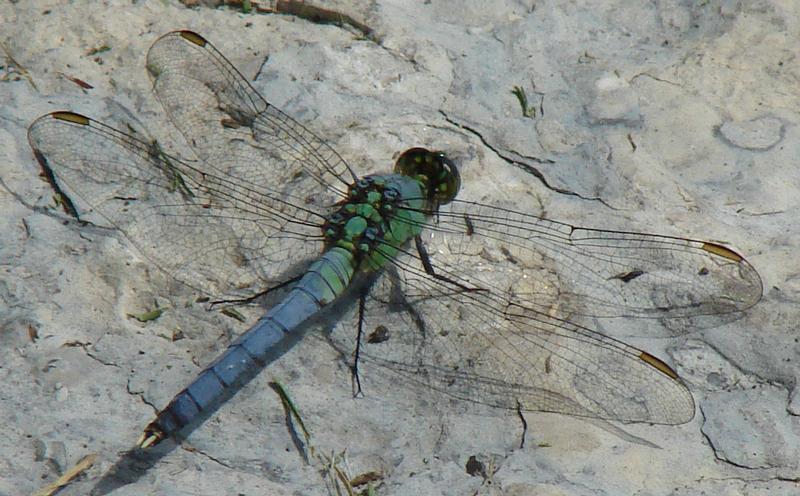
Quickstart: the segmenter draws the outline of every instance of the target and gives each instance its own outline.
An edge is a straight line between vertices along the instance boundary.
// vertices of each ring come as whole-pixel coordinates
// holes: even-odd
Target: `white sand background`
[[[85,232],[31,207],[53,207],[52,190],[41,177],[26,140],[26,128],[39,114],[68,108],[103,120],[126,109],[168,148],[181,152],[180,136],[167,122],[152,93],[143,63],[148,48],[162,33],[181,28],[196,30],[215,44],[269,100],[317,131],[359,170],[386,170],[396,152],[419,144],[453,151],[461,161],[466,196],[582,225],[621,228],[727,242],[745,254],[764,278],[764,300],[736,322],[675,337],[629,339],[675,366],[696,397],[697,416],[682,427],[627,425],[626,430],[659,446],[660,450],[627,440],[589,422],[560,415],[529,413],[526,445],[520,449],[521,422],[513,412],[470,410],[435,403],[420,393],[392,387],[353,400],[347,371],[323,341],[311,338],[271,366],[177,448],[114,495],[329,494],[319,462],[306,463],[293,443],[281,403],[267,382],[281,379],[298,405],[319,453],[346,452],[351,475],[380,471],[377,494],[636,495],[787,495],[800,493],[800,401],[797,397],[800,277],[800,167],[800,4],[793,1],[720,1],[338,2],[326,5],[371,26],[379,43],[350,28],[316,23],[293,16],[244,14],[231,9],[187,8],[175,1],[64,2],[27,0],[0,3],[0,63],[0,212],[0,495],[32,494],[89,454],[98,453],[98,463],[61,495],[86,495],[156,412],[246,326],[190,303],[196,296],[148,266],[122,239]],[[141,325],[125,316],[151,308],[154,300],[172,309],[156,321]],[[537,114],[527,119],[510,90],[523,86]],[[466,473],[467,460],[474,455],[490,468],[486,477]],[[538,169],[551,187],[577,192],[580,196],[559,194],[513,161]],[[167,338],[178,328],[187,337],[174,342]]]

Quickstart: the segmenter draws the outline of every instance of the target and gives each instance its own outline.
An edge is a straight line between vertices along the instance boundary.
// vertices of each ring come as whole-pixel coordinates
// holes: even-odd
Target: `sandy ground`
[[[647,2],[635,8],[628,1],[526,2],[339,2],[328,5],[373,29],[372,37],[355,27],[316,23],[293,15],[246,14],[229,9],[187,8],[176,2],[62,2],[33,0],[0,4],[0,38],[6,51],[0,71],[0,211],[0,425],[0,495],[32,494],[91,453],[99,456],[93,467],[61,494],[87,494],[131,445],[154,413],[245,326],[193,304],[192,292],[171,284],[118,238],[81,230],[42,210],[54,203],[26,141],[26,128],[39,114],[67,108],[102,119],[128,111],[166,146],[182,146],[151,93],[143,61],[148,48],[159,35],[178,28],[194,29],[215,43],[269,100],[316,130],[359,170],[386,170],[394,153],[417,143],[458,151],[467,198],[508,206],[581,225],[621,228],[727,242],[746,255],[764,279],[764,299],[739,321],[670,338],[631,338],[631,342],[669,361],[687,382],[699,407],[694,420],[679,427],[628,425],[623,429],[660,447],[654,448],[593,423],[554,414],[528,414],[524,448],[519,446],[523,427],[517,414],[452,407],[393,386],[354,401],[347,372],[320,339],[310,338],[268,369],[178,448],[166,452],[133,482],[114,489],[113,495],[326,494],[334,491],[318,458],[304,459],[269,380],[281,379],[300,408],[318,454],[346,452],[349,475],[378,472],[377,494],[638,495],[786,495],[798,493],[800,437],[797,394],[800,279],[798,195],[800,9],[794,1]],[[172,309],[155,322],[140,324],[125,316],[151,307],[153,300]],[[524,87],[532,110],[526,118],[511,89]],[[473,455],[486,469],[470,475],[467,462]],[[187,338],[167,340],[179,328]]]

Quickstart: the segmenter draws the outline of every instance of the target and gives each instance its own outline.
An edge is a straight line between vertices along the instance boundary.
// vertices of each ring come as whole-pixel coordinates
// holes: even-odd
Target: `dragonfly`
[[[458,165],[444,152],[414,146],[399,155],[391,172],[360,175],[325,141],[264,99],[242,75],[206,38],[189,30],[164,34],[149,49],[146,65],[157,99],[196,155],[190,159],[167,154],[158,143],[67,110],[41,116],[29,127],[29,142],[44,173],[66,212],[82,221],[120,231],[147,261],[203,296],[235,295],[245,301],[281,287],[284,296],[168,403],[146,427],[137,445],[145,449],[195,428],[275,359],[276,350],[287,349],[307,327],[321,327],[319,316],[334,307],[346,308],[327,340],[344,354],[357,384],[376,375],[427,388],[445,397],[501,408],[549,412],[616,421],[678,425],[694,418],[695,405],[688,387],[666,362],[611,335],[588,327],[587,322],[597,318],[678,321],[700,317],[720,322],[753,306],[762,296],[762,282],[756,270],[736,251],[720,243],[653,234],[579,227],[527,213],[459,198],[461,179]]]

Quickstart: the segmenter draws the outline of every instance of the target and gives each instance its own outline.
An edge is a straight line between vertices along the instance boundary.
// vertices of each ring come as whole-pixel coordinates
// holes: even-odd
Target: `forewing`
[[[501,289],[513,294],[514,299],[545,312],[566,316],[579,315],[591,317],[632,317],[676,319],[704,316],[706,324],[725,320],[725,315],[738,313],[754,305],[762,295],[762,282],[756,270],[740,255],[720,244],[668,236],[577,227],[522,213],[469,202],[455,201],[444,209],[429,227],[427,240],[432,254],[441,253],[438,262],[455,266],[469,266],[464,275],[478,286],[493,279],[490,274],[505,271],[510,277]],[[530,281],[547,281],[547,287]]]
[[[285,186],[285,190],[317,205],[329,205],[340,199],[356,177],[341,157],[322,140],[297,122],[267,102],[216,48],[198,34],[188,31],[175,31],[162,37],[153,44],[147,56],[147,68],[152,78],[155,92],[169,117],[198,155],[219,175],[232,175],[257,185]]]
[[[232,173],[224,174],[202,162],[182,161],[163,152],[156,142],[149,143],[86,117],[69,112],[57,112],[40,117],[29,127],[29,142],[53,187],[66,198],[65,204],[72,206],[71,213],[96,224],[120,229],[145,257],[168,274],[202,292],[214,296],[253,289],[263,289],[267,278],[279,274],[290,265],[318,252],[322,246],[319,226],[324,219],[314,206],[297,197],[288,196],[268,183],[254,184],[249,177]]]

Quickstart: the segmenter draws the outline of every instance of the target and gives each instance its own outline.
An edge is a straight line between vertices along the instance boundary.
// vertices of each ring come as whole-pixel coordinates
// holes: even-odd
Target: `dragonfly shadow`
[[[669,337],[679,336],[690,333],[723,326],[730,324],[739,320],[746,316],[745,312],[741,311],[735,311],[730,313],[711,315],[704,315],[688,316],[680,318],[665,318],[658,320],[667,331]]]
[[[173,451],[179,445],[175,442],[171,441],[163,443],[157,447],[145,450],[135,447],[123,453],[117,461],[95,485],[88,494],[92,496],[103,496],[111,493],[122,487],[136,482],[164,457]]]

